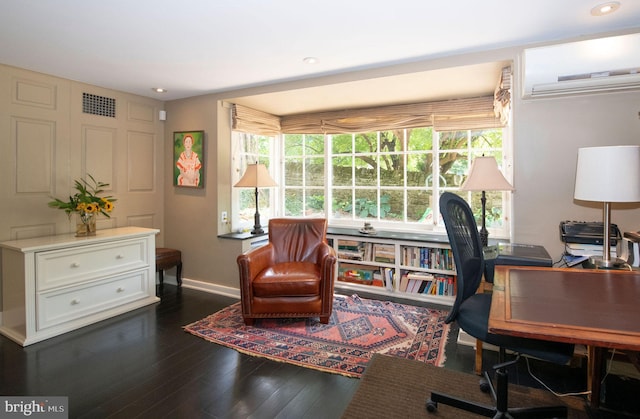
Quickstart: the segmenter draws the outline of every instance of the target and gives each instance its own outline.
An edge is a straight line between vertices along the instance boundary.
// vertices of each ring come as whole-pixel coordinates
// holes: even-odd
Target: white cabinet
[[[446,237],[413,233],[379,232],[375,235],[362,234],[356,229],[329,228],[327,236],[329,242],[334,248],[338,257],[336,287],[352,290],[424,301],[446,305],[452,305],[455,299],[456,287],[456,275],[452,252]]]
[[[2,312],[0,333],[24,346],[160,301],[155,295],[155,236],[159,230],[133,227],[99,230],[95,236],[78,238],[70,234],[9,241],[0,243],[2,250]]]

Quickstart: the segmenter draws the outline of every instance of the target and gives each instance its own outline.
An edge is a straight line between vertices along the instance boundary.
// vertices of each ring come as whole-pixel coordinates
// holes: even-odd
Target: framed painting
[[[196,188],[203,188],[204,184],[204,131],[184,131],[180,132],[174,132],[173,141],[174,154],[173,173],[174,186]]]

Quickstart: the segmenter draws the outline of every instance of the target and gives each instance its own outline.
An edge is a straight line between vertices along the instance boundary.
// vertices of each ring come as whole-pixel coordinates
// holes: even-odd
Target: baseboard
[[[199,281],[186,278],[182,278],[182,286],[185,288],[193,289],[206,292],[224,296],[229,297],[240,299],[240,292],[239,288],[236,288],[224,286],[207,282]],[[175,278],[173,278],[172,284],[177,284]],[[165,280],[166,283],[166,277]]]

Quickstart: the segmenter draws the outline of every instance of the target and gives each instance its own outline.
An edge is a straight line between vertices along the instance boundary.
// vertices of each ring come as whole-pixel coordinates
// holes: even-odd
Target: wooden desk
[[[489,326],[490,332],[554,341],[588,345],[590,349],[589,366],[590,388],[592,392],[591,403],[595,408],[599,405],[599,399],[603,354],[606,348],[611,348],[636,351],[640,350],[640,272],[630,271],[504,266],[496,266]]]

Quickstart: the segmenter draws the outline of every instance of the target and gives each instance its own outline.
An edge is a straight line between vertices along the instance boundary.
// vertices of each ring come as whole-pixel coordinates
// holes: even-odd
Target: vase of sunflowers
[[[110,219],[110,213],[114,208],[115,199],[110,196],[100,197],[99,195],[104,192],[103,188],[110,185],[96,180],[88,174],[89,180],[81,179],[75,181],[75,188],[77,192],[69,197],[69,201],[63,201],[57,198],[48,203],[49,207],[63,209],[70,218],[72,214],[76,214],[76,237],[96,235],[96,219],[98,214],[102,214]]]

